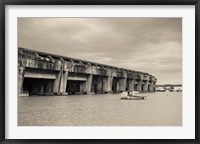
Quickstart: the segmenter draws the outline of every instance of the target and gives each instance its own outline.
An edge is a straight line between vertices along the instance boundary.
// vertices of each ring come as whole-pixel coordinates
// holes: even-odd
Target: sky
[[[154,75],[157,79],[157,84],[182,84],[182,18],[18,18],[18,46],[29,49],[41,51],[54,54],[62,55],[68,57],[76,58],[99,63],[145,72]]]

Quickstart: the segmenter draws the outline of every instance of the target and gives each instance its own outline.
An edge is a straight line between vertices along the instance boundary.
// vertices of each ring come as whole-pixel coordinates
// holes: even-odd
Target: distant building
[[[156,85],[156,91],[161,92],[167,91],[176,92],[182,92],[182,84],[166,84],[162,85]]]

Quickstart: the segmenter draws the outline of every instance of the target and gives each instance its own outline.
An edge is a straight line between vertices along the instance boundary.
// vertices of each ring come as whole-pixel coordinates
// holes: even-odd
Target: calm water
[[[110,94],[88,95],[64,96],[51,96],[29,97],[20,97],[18,103],[18,124],[21,126],[178,126],[182,125],[182,93],[174,92],[168,92],[164,93],[152,93],[140,94],[143,95],[147,95],[147,100],[120,100],[120,94]]]

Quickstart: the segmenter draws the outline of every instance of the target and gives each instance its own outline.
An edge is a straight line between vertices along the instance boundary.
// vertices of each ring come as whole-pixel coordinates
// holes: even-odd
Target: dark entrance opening
[[[82,90],[81,89],[81,85],[83,85],[85,81],[70,80],[68,80],[67,83],[66,91],[68,94],[69,95],[74,95],[83,94]]]
[[[137,85],[139,84],[134,84],[134,91],[137,91]]]
[[[32,78],[24,78],[23,87],[23,92],[25,93],[29,93],[30,97],[32,95],[52,95],[53,91],[53,84],[54,80],[52,79],[48,79]]]
[[[126,85],[125,89],[129,91],[129,81],[131,80],[127,79],[126,81]]]
[[[113,93],[117,93],[118,92],[117,85],[119,80],[117,78],[113,78],[112,87],[112,91]]]
[[[103,93],[104,84],[103,79],[106,78],[102,76],[98,76],[94,75],[93,77],[92,86],[92,92],[96,93],[94,94],[99,94]]]
[[[144,84],[142,84],[141,86],[141,90],[143,93],[144,89]]]
[[[97,84],[94,84],[93,87],[94,90],[92,91],[95,93],[99,92],[98,91]]]

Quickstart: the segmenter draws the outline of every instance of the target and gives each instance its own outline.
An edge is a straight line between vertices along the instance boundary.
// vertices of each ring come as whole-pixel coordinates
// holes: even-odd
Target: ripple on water
[[[87,95],[65,96],[50,96],[22,97],[18,98],[18,125],[23,126],[174,126],[178,126],[182,125],[182,93],[169,92],[171,93],[147,93],[141,95],[147,95],[147,100],[120,100],[120,94],[109,94]]]

